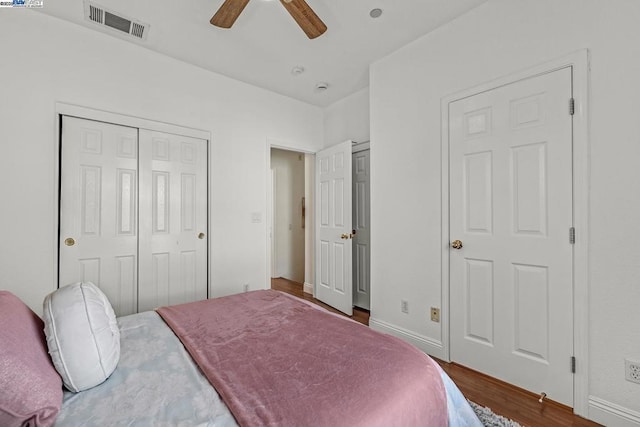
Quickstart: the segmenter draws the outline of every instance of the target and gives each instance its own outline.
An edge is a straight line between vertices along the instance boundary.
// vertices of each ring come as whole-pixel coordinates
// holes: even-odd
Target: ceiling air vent
[[[103,24],[104,20],[103,21],[104,12],[103,10],[92,5],[89,5],[89,19],[94,22],[101,24]]]
[[[126,17],[120,14],[93,3],[85,1],[85,19],[96,24],[109,28],[116,31],[121,34],[123,33],[141,40],[146,40],[149,29],[149,25]]]

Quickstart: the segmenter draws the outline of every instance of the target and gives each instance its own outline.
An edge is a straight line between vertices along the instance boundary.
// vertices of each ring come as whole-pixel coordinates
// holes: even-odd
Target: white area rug
[[[469,400],[470,405],[474,410],[476,414],[485,427],[522,427],[519,423],[504,417],[496,414],[489,408],[481,406]]]

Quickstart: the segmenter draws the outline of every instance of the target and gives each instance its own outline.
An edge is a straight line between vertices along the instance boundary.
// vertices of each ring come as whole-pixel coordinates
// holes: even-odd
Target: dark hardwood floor
[[[496,413],[516,421],[525,426],[537,427],[566,426],[576,426],[583,427],[600,426],[598,424],[580,417],[573,414],[571,408],[552,401],[538,402],[539,396],[517,387],[454,363],[448,363],[435,359],[452,379],[467,398],[483,406],[489,407]]]
[[[483,406],[489,407],[496,413],[516,421],[524,426],[533,427],[545,427],[566,426],[585,427],[600,426],[598,424],[574,415],[571,409],[552,401],[538,402],[538,396],[519,388],[454,363],[448,363],[435,359],[453,380],[467,398]],[[303,292],[303,285],[286,279],[278,278],[272,280],[272,289],[282,291],[315,303],[333,312],[344,315],[338,311]],[[364,324],[369,325],[369,311],[354,308],[352,319]]]
[[[316,299],[311,295],[303,292],[303,284],[283,278],[275,278],[271,280],[271,289],[278,290],[314,303],[332,312],[348,317],[343,313],[331,307]],[[365,325],[369,326],[369,311],[354,307],[353,314],[351,318],[356,321]]]

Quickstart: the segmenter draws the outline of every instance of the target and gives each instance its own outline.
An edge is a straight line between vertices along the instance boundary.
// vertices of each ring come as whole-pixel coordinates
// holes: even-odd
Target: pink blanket
[[[311,306],[296,298],[276,291],[267,290],[239,294],[232,296],[161,308],[157,311],[176,334],[227,405],[241,426],[447,426],[446,395],[434,361],[414,347],[394,337],[376,332],[360,324]]]

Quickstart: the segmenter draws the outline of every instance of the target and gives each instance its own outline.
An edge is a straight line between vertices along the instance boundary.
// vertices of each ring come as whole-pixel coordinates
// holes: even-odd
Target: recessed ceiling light
[[[382,14],[382,9],[378,8],[375,8],[371,10],[370,13],[369,13],[372,18],[377,18],[381,16]]]
[[[300,66],[296,66],[292,68],[291,73],[292,75],[296,76],[301,74],[305,71],[304,67]]]

